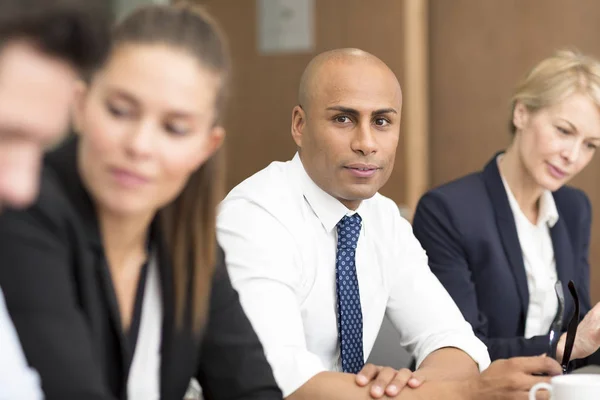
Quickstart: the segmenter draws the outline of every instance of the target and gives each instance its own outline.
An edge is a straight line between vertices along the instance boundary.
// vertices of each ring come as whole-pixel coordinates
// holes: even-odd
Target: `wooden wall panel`
[[[505,147],[511,140],[508,132],[509,110],[509,99],[516,82],[535,64],[558,48],[573,47],[600,57],[600,26],[597,21],[600,16],[600,0],[430,0],[431,118],[431,184],[437,185],[482,168],[485,163],[496,151]],[[600,209],[600,162],[598,156],[572,183],[588,193],[597,216]],[[593,223],[591,248],[592,294],[596,302],[600,299],[600,220],[596,218]]]
[[[296,149],[290,134],[291,112],[296,102],[297,87],[301,73],[312,57],[322,51],[342,47],[357,47],[374,54],[387,63],[401,80],[403,60],[402,0],[316,0],[316,48],[314,54],[259,55],[257,51],[257,13],[254,0],[207,0],[201,1],[220,22],[229,38],[234,60],[234,88],[226,124],[228,131],[227,145],[228,153],[228,189],[275,160],[291,159]],[[398,151],[396,167],[387,186],[381,191],[399,203],[403,200],[404,173],[401,140]]]

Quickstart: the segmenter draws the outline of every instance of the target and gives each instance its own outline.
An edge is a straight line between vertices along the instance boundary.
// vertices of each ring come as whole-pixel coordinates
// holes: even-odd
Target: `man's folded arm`
[[[425,367],[430,370],[440,364],[439,370],[444,370],[446,364],[453,367],[441,375],[445,379],[462,379],[476,373],[472,368],[475,363],[481,372],[489,366],[490,360],[486,346],[475,335],[472,328],[464,318],[451,297],[428,267],[426,254],[412,233],[412,229],[407,221],[398,219],[398,265],[395,276],[392,277],[391,290],[386,313],[392,323],[400,334],[400,345],[406,349],[415,357],[418,369],[427,360]],[[437,374],[434,370],[432,376],[427,375],[427,381],[435,380]]]
[[[467,354],[463,350],[455,348],[448,347],[439,349],[429,354],[421,364],[418,369],[418,374],[424,376],[427,382],[436,381],[461,380],[472,378],[478,376],[479,372],[477,363]]]
[[[290,400],[371,400],[369,393],[370,385],[366,387],[361,388],[354,384],[354,375],[334,372],[322,372],[316,375],[285,399]],[[380,399],[415,400],[467,400],[472,398],[470,386],[461,381],[445,381],[441,382],[425,382],[422,387],[415,389],[405,387],[397,396],[393,397],[384,396]]]

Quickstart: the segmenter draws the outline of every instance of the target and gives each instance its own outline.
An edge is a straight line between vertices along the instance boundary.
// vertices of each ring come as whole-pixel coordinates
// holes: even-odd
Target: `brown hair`
[[[509,128],[512,135],[517,131],[513,121],[514,110],[517,103],[522,103],[531,113],[558,103],[575,93],[582,93],[588,95],[600,109],[600,63],[594,58],[572,50],[560,50],[553,55],[543,60],[534,67],[518,85],[511,100],[511,111]]]
[[[223,196],[224,172],[223,152],[219,150],[192,175],[183,190],[174,201],[159,212],[161,230],[169,251],[173,267],[176,315],[178,327],[191,322],[195,331],[200,330],[204,322],[210,294],[214,266],[217,261],[216,224],[217,207]],[[195,57],[201,66],[219,75],[222,81],[215,104],[217,115],[215,124],[219,124],[223,111],[230,70],[230,58],[224,37],[215,21],[203,9],[185,2],[176,2],[176,5],[157,5],[141,7],[130,14],[116,26],[113,36],[113,50],[123,44],[164,44],[185,51]]]
[[[70,64],[84,74],[97,67],[100,62],[105,58],[109,45],[109,32],[112,15],[110,8],[110,2],[103,0],[1,0],[0,4],[0,51],[9,42],[16,40],[28,40],[41,51],[49,56],[58,58]]]

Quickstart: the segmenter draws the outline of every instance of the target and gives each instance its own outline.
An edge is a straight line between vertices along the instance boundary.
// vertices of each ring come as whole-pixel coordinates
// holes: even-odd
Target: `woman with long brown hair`
[[[0,224],[0,282],[6,293],[6,301],[30,364],[39,372],[47,399],[81,398],[182,399],[191,378],[198,378],[207,399],[281,399],[261,345],[240,306],[224,266],[224,257],[215,240],[215,213],[224,177],[220,149],[225,132],[220,123],[230,67],[226,46],[217,26],[207,14],[189,5],[171,6],[153,6],[137,9],[115,27],[110,55],[79,90],[74,112],[77,135],[49,154],[45,162],[39,201],[26,211],[6,211]]]

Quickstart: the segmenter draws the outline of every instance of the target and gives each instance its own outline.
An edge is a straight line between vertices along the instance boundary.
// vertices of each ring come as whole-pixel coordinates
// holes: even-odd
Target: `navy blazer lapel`
[[[566,295],[567,305],[566,313],[570,310],[572,301],[570,300],[570,296],[567,295],[569,291],[568,286],[568,281],[574,279],[573,275],[575,258],[570,238],[565,221],[563,219],[559,209],[559,218],[555,225],[550,229],[550,233],[553,245],[554,255],[558,279],[560,280],[563,286],[563,291]]]
[[[526,316],[529,302],[529,296],[524,263],[516,225],[505,188],[501,178],[496,159],[499,153],[491,159],[485,167],[482,173],[483,179],[491,201],[496,218],[498,229],[507,259],[509,262],[511,269],[521,300],[521,306],[524,317]]]

